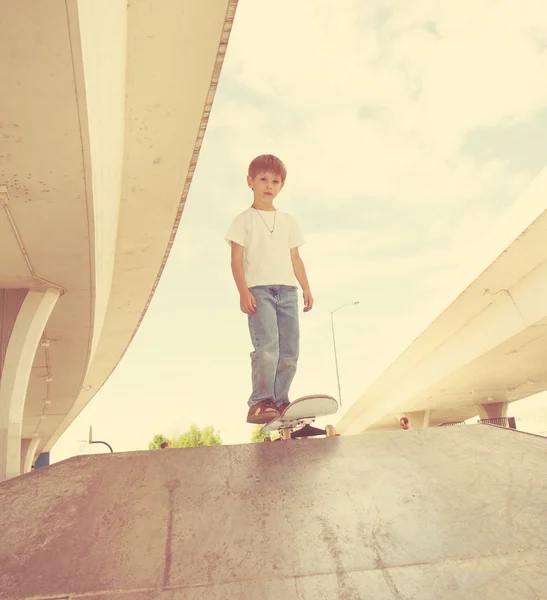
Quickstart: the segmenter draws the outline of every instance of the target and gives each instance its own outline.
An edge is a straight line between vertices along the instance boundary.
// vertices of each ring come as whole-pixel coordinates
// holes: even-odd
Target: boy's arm
[[[293,271],[303,291],[304,303],[304,312],[307,312],[311,310],[313,306],[313,297],[311,293],[305,267],[302,258],[300,257],[298,247],[294,248],[291,248],[291,258],[293,267]]]
[[[235,242],[231,241],[231,266],[233,277],[240,295],[240,307],[243,312],[250,315],[255,314],[256,310],[256,300],[248,288],[245,279],[243,264],[243,247]]]

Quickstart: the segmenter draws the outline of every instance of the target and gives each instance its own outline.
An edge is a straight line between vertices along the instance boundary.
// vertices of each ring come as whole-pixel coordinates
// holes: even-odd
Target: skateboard
[[[333,397],[322,394],[316,394],[301,397],[289,404],[280,416],[267,423],[261,428],[261,432],[269,432],[278,431],[282,440],[323,435],[330,437],[336,436],[335,428],[331,425],[327,425],[324,430],[311,426],[315,419],[319,417],[331,415],[336,413],[338,409],[338,403]],[[272,441],[269,437],[263,441]]]

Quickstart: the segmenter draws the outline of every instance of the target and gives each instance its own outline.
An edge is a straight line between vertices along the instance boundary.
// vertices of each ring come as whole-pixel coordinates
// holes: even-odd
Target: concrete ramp
[[[254,598],[296,600],[522,600],[546,598],[547,579],[547,439],[482,425],[367,434],[356,436],[190,449],[179,449],[77,457],[0,484],[0,596],[1,600],[39,599],[134,600],[249,600]]]

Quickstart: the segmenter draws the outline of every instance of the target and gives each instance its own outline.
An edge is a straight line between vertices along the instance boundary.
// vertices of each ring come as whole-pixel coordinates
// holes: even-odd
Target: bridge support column
[[[22,450],[22,423],[27,390],[33,362],[40,340],[50,315],[60,295],[59,289],[48,289],[44,291],[30,290],[1,290],[0,305],[2,317],[0,323],[3,346],[7,340],[7,348],[0,369],[0,481],[19,475],[23,469],[21,458]],[[31,447],[31,443],[23,445],[27,455]],[[23,466],[28,463],[26,454]],[[6,318],[6,306],[10,309]],[[33,452],[37,451],[34,445]]]
[[[430,410],[422,411],[407,412],[403,415],[408,418],[411,428],[416,429],[426,428],[429,427],[430,417]]]
[[[475,405],[476,410],[478,415],[480,419],[489,419],[505,417],[507,416],[508,402],[501,401],[499,402],[491,402],[480,404]]]
[[[25,438],[21,440],[21,474],[23,474],[31,471],[34,460],[35,454],[40,441],[40,437],[34,437],[30,438]]]

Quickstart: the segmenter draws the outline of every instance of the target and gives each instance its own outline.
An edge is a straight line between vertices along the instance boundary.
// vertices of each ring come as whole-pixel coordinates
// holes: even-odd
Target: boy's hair
[[[261,155],[252,160],[249,166],[248,175],[254,179],[259,173],[271,173],[280,177],[283,184],[286,178],[287,172],[284,163],[278,158],[273,155],[267,154],[265,155]]]

